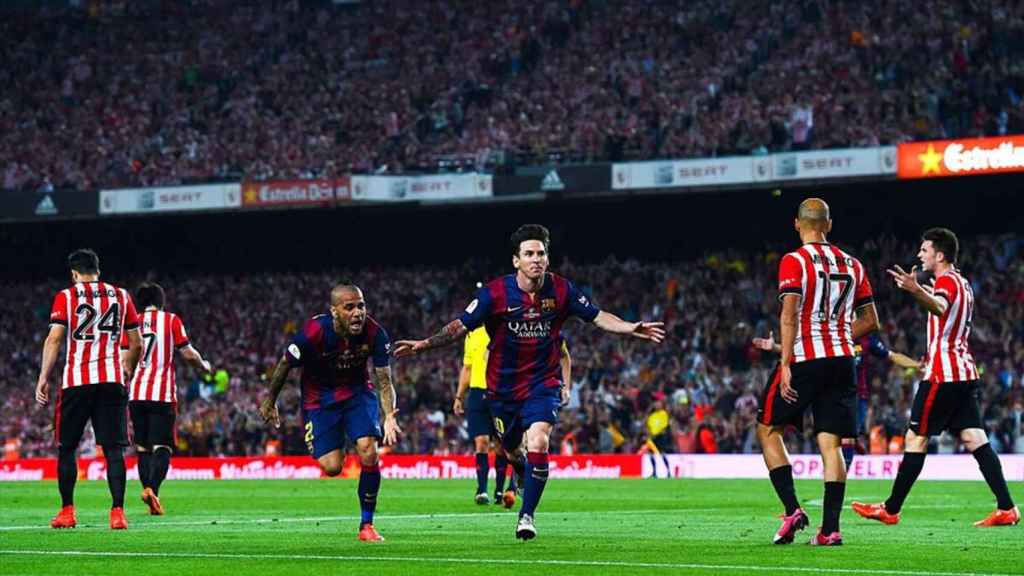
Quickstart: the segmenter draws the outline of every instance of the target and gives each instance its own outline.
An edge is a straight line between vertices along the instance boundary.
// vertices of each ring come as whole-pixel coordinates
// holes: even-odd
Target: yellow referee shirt
[[[470,388],[487,389],[486,373],[489,338],[485,328],[481,326],[469,333],[465,339],[465,347],[463,361],[463,365],[471,368]]]

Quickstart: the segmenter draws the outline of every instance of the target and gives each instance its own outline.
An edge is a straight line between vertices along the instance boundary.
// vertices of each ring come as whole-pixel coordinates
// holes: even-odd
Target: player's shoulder
[[[387,333],[387,332],[383,325],[372,316],[368,315],[366,317],[366,328],[369,334],[375,334],[381,332]]]
[[[510,279],[514,280],[514,274],[506,274],[493,279],[484,284],[483,289],[487,290],[493,294],[501,291],[505,289]]]
[[[304,326],[303,330],[308,338],[323,335],[332,323],[332,319],[330,315],[325,313],[321,313],[314,316],[307,320]]]

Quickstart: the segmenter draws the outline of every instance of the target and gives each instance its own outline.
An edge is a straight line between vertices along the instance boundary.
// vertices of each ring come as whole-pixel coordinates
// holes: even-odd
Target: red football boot
[[[147,487],[143,490],[141,498],[144,503],[148,506],[151,515],[163,515],[164,511],[159,499],[152,489]]]
[[[123,508],[119,507],[111,508],[110,517],[110,528],[113,530],[124,530],[128,528],[127,522],[125,517]]]
[[[52,528],[56,529],[69,528],[73,528],[77,525],[74,505],[70,505],[62,508],[58,514],[52,519],[50,524]]]
[[[372,523],[366,523],[361,526],[358,537],[359,541],[373,542],[383,542],[384,538],[378,533]]]
[[[879,521],[887,525],[894,525],[900,522],[900,513],[892,514],[887,511],[884,504],[867,504],[854,501],[851,506],[854,511],[859,515],[865,518]]]
[[[996,510],[983,520],[974,523],[974,526],[981,527],[1010,526],[1018,524],[1020,520],[1020,513],[1018,507],[1014,506],[1011,510]]]

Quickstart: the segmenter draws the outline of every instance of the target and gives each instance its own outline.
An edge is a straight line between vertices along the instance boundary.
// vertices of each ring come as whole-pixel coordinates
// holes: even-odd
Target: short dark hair
[[[81,274],[99,274],[99,259],[97,254],[91,249],[77,249],[68,256],[68,264],[70,269]]]
[[[548,230],[545,226],[537,224],[526,224],[519,227],[511,236],[511,247],[513,256],[518,256],[520,248],[522,242],[530,240],[537,240],[543,243],[546,251],[548,249],[550,240],[550,234]]]
[[[136,304],[139,309],[144,309],[150,306],[154,306],[158,309],[163,309],[165,305],[165,293],[163,289],[159,284],[151,282],[145,282],[140,285],[136,291]]]
[[[942,252],[945,256],[945,260],[950,264],[956,264],[958,259],[959,243],[956,235],[950,230],[946,228],[937,227],[926,230],[922,236],[922,241],[931,241],[935,252]]]

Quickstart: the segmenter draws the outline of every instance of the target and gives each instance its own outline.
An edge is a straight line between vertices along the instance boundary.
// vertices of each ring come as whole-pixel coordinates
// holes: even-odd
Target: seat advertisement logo
[[[898,178],[903,179],[930,178],[1018,172],[1024,172],[1024,135],[1016,135],[1002,137],[918,142],[898,145]]]

